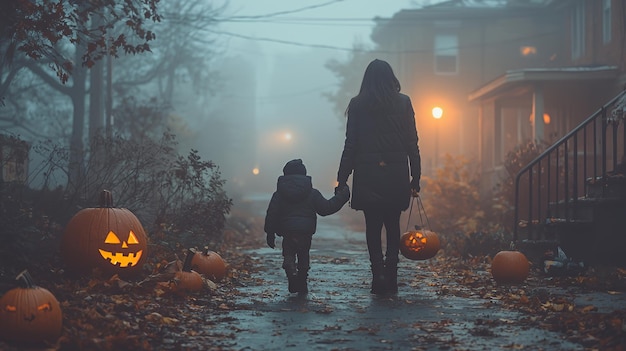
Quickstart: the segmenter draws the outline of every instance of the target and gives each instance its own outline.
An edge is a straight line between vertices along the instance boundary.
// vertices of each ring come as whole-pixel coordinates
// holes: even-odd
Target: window
[[[580,58],[582,56],[585,49],[584,44],[585,27],[584,6],[584,1],[578,1],[578,3],[574,6],[572,14],[571,31],[571,55],[573,60]]]
[[[458,70],[458,39],[456,35],[445,34],[447,35],[436,35],[435,40],[435,74],[456,74]]]
[[[611,39],[611,0],[603,0],[602,24],[603,28],[603,43],[608,44],[606,43],[610,43]]]

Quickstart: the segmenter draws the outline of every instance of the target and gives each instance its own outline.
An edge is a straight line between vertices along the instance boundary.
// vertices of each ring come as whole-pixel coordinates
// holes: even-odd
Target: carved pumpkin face
[[[425,260],[434,257],[440,248],[440,242],[437,234],[431,231],[423,229],[418,229],[420,230],[410,231],[405,233],[401,236],[400,243],[400,253],[407,258],[413,260]]]
[[[7,340],[21,342],[30,342],[53,341],[60,337],[62,326],[62,314],[59,303],[52,293],[46,289],[34,285],[28,272],[24,271],[17,277],[22,279],[27,283],[25,288],[20,287],[10,290],[4,294],[0,300],[0,338]]]
[[[104,244],[111,244],[111,249],[108,251],[103,249],[99,249],[99,252],[103,259],[108,260],[113,265],[119,265],[121,267],[131,267],[137,265],[142,255],[143,250],[133,251],[134,247],[140,244],[133,231],[131,230],[128,235],[128,239],[122,242],[117,235],[113,231],[109,231],[104,241]]]
[[[105,190],[102,194],[100,208],[87,208],[80,211],[70,220],[65,229],[61,245],[61,254],[66,264],[68,271],[78,273],[87,272],[94,268],[98,268],[108,274],[132,275],[140,272],[147,253],[147,236],[140,222],[132,212],[123,208],[113,208],[110,192]]]

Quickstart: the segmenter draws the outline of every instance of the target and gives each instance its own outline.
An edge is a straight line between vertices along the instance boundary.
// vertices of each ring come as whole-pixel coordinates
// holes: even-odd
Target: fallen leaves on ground
[[[468,298],[475,297],[497,302],[501,306],[527,314],[528,318],[514,322],[562,333],[567,340],[583,345],[586,349],[593,350],[622,351],[626,350],[626,306],[612,306],[610,311],[599,312],[598,307],[591,304],[578,305],[575,301],[576,296],[586,293],[626,294],[626,270],[615,267],[599,267],[589,268],[579,276],[548,276],[537,270],[533,270],[528,278],[523,284],[513,285],[499,285],[491,278],[489,257],[468,259],[462,259],[440,255],[428,266],[429,274],[435,278],[433,284],[441,296],[450,295]],[[491,336],[484,328],[479,327],[469,332],[477,336]],[[486,302],[485,307],[490,308],[491,304]],[[517,345],[509,345],[514,350]],[[415,285],[419,285],[417,278]]]

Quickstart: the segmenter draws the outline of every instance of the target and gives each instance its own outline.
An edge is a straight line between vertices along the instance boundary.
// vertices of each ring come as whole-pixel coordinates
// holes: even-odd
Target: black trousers
[[[366,226],[366,239],[371,265],[381,265],[385,263],[389,266],[397,266],[399,258],[399,248],[401,232],[400,231],[400,219],[401,211],[397,210],[381,209],[371,210],[364,210]],[[383,258],[382,243],[382,229],[384,225],[386,236],[386,251],[385,255],[386,259]]]
[[[310,263],[310,251],[312,239],[312,236],[308,235],[299,235],[285,234],[282,241],[283,267],[288,273],[295,273],[296,270],[302,273],[306,273],[309,269]]]

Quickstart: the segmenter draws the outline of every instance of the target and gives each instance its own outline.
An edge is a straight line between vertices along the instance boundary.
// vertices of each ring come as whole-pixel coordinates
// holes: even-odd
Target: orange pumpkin
[[[402,235],[400,241],[400,251],[404,257],[413,260],[423,260],[432,258],[436,255],[440,248],[440,242],[436,233],[422,228],[407,232]]]
[[[528,260],[524,254],[518,251],[499,251],[494,257],[491,264],[491,274],[495,281],[499,283],[521,283],[528,277],[529,273],[530,265]]]
[[[100,197],[100,207],[83,209],[71,218],[65,229],[61,244],[61,255],[64,260],[69,271],[80,273],[88,272],[94,268],[98,268],[108,274],[132,275],[140,272],[144,261],[147,256],[147,236],[141,223],[132,212],[124,208],[114,208],[111,192],[107,190],[103,190]]]
[[[204,283],[203,279],[199,273],[191,269],[191,262],[195,253],[195,252],[190,249],[187,252],[183,266],[181,271],[176,272],[174,278],[174,283],[173,287],[175,291],[180,292],[196,292],[202,290]]]
[[[227,267],[225,262],[219,254],[208,249],[204,252],[195,252],[192,258],[191,264],[191,268],[215,282],[221,281],[227,275]]]
[[[9,341],[35,343],[46,341],[53,342],[61,335],[62,327],[62,312],[58,301],[49,290],[35,285],[29,273],[25,270],[18,275],[16,279],[20,279],[25,283],[25,287],[20,287],[7,291],[0,300],[0,338]]]

